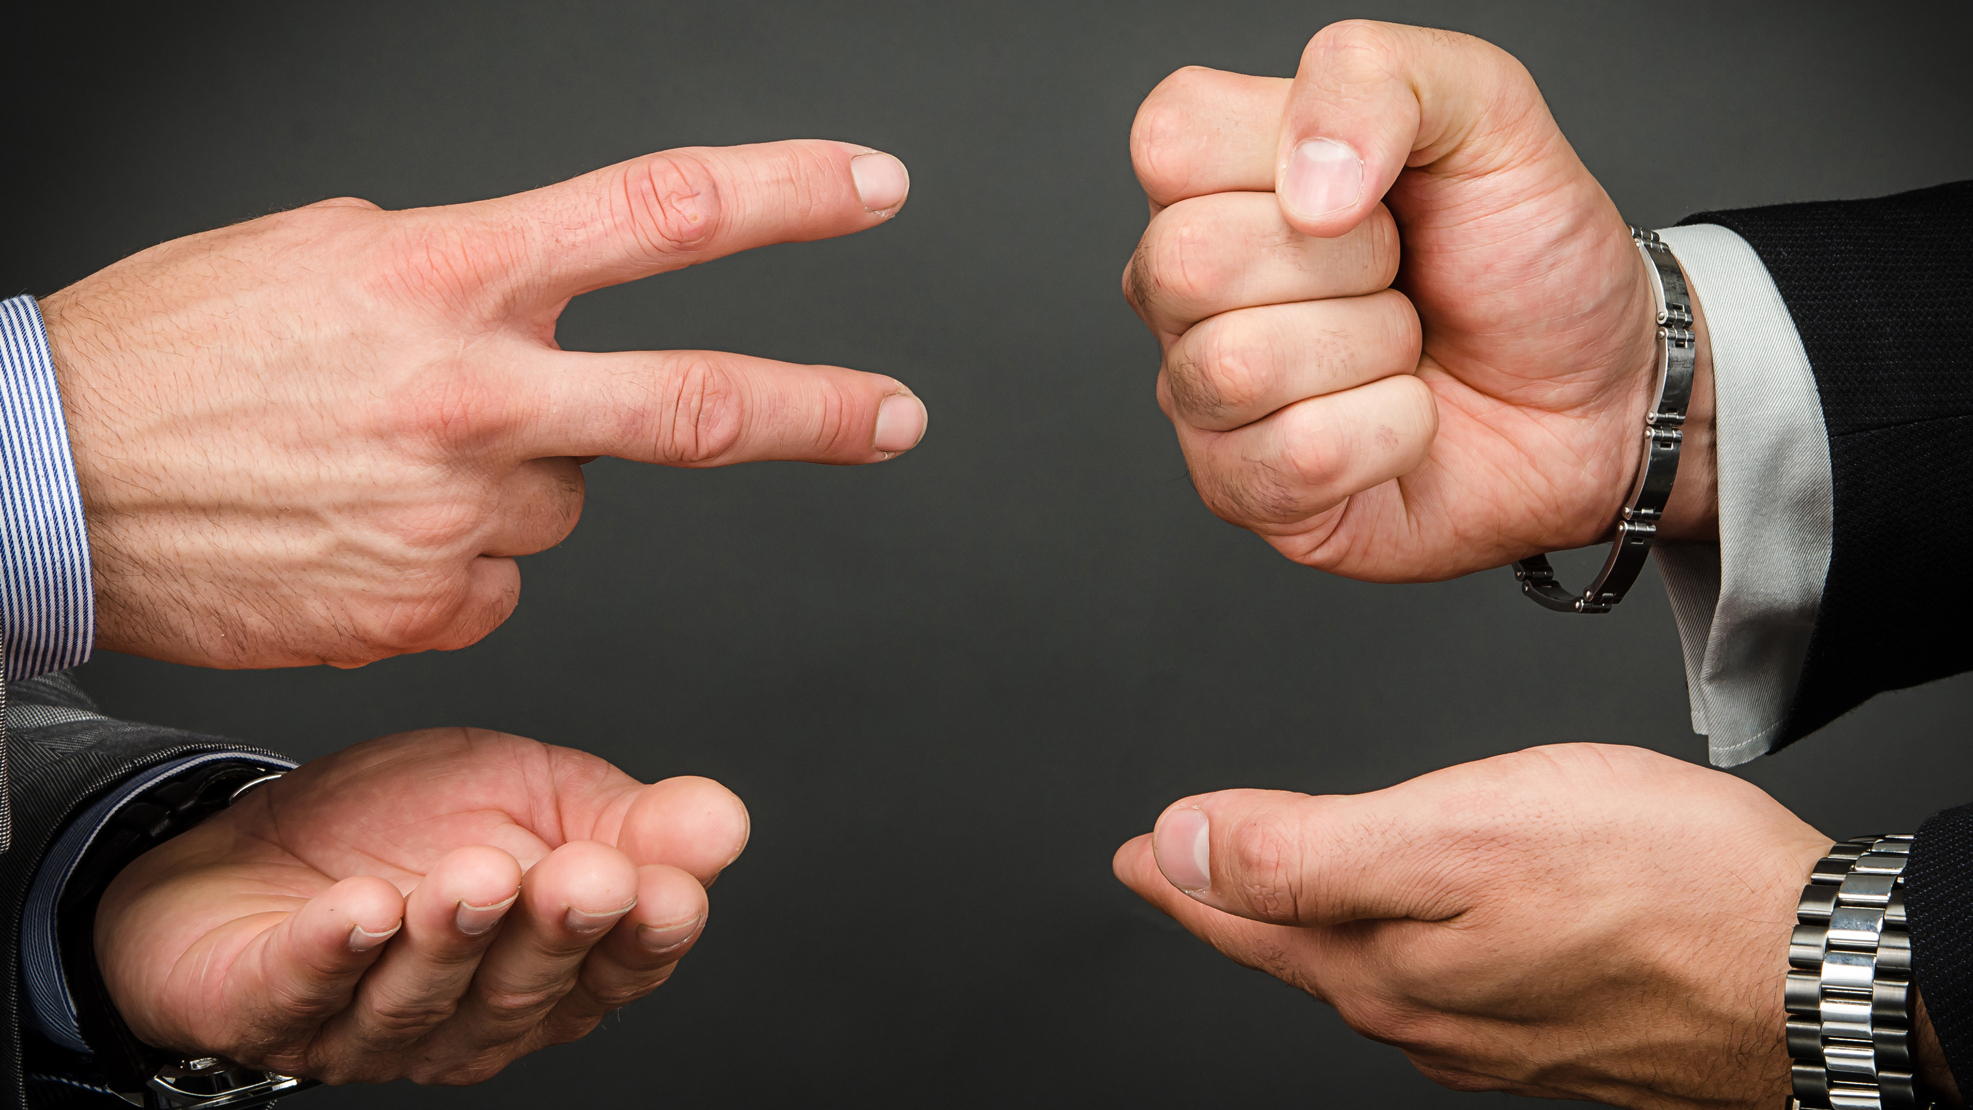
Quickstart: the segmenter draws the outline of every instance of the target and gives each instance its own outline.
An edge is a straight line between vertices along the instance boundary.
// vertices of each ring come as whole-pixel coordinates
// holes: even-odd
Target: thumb
[[[1315,797],[1282,791],[1230,790],[1180,800],[1163,812],[1151,837],[1152,852],[1166,880],[1198,902],[1238,916],[1280,925],[1321,926],[1359,920],[1402,918],[1442,921],[1465,910],[1451,875],[1443,871],[1447,853],[1436,851],[1383,791],[1365,795]]]
[[[1277,151],[1277,195],[1288,222],[1303,233],[1330,238],[1347,233],[1373,211],[1407,166],[1457,173],[1483,172],[1514,159],[1518,152],[1543,149],[1562,139],[1530,75],[1513,56],[1480,39],[1446,31],[1358,20],[1333,24],[1317,34],[1305,48],[1282,121]]]

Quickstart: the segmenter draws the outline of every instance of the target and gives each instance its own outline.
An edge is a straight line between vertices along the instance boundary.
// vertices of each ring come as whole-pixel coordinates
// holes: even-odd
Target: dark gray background
[[[912,201],[893,225],[844,241],[777,248],[581,299],[560,332],[569,348],[710,347],[885,371],[913,385],[932,409],[929,437],[906,459],[861,471],[778,464],[697,473],[595,463],[584,523],[565,545],[525,561],[526,592],[512,621],[473,650],[387,661],[356,672],[210,673],[108,655],[86,667],[87,682],[117,714],[233,734],[308,757],[378,733],[448,722],[492,726],[601,753],[646,779],[685,771],[718,777],[751,805],[753,846],[717,888],[711,932],[672,984],[576,1045],[539,1054],[477,1091],[361,1090],[310,1093],[296,1106],[787,1105],[1458,1105],[1390,1049],[1358,1040],[1322,1005],[1222,959],[1148,909],[1109,876],[1110,852],[1180,794],[1240,784],[1355,792],[1458,761],[1564,738],[1638,743],[1695,760],[1674,627],[1655,577],[1611,618],[1569,620],[1523,602],[1505,570],[1427,587],[1362,586],[1294,566],[1200,507],[1151,393],[1157,351],[1117,295],[1117,275],[1145,220],[1125,149],[1135,104],[1164,74],[1188,62],[1286,76],[1315,29],[1350,14],[1435,24],[1490,37],[1526,61],[1582,155],[1633,221],[1662,224],[1704,207],[1877,194],[1971,175],[1965,6],[1758,5],[1385,3],[561,4],[194,5],[124,17],[64,10],[19,14],[7,51],[33,53],[8,81],[0,289],[45,293],[152,242],[341,193],[409,207],[526,189],[652,149],[815,135],[895,151],[913,170]],[[1973,795],[1962,724],[1973,690],[1964,680],[1884,698],[1748,774],[1831,834],[1900,828]],[[1901,771],[1896,785],[1855,776],[1845,761],[1863,750]]]

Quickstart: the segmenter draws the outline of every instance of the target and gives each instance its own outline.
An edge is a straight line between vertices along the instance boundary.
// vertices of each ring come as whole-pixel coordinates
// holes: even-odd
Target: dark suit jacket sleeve
[[[1813,369],[1829,441],[1833,484],[1832,556],[1815,625],[1791,711],[1776,746],[1799,739],[1882,691],[1911,686],[1973,668],[1973,591],[1962,586],[1958,573],[1973,550],[1973,182],[1961,182],[1873,200],[1788,205],[1696,215],[1683,222],[1721,224],[1743,237],[1760,256],[1788,307]],[[1973,806],[1940,813],[1920,828],[1907,881],[1915,976],[1962,1091],[1973,1093]]]
[[[88,698],[65,672],[7,685],[8,715],[15,723],[6,740],[11,776],[13,843],[0,860],[0,897],[5,903],[0,933],[7,970],[0,1038],[0,1107],[103,1106],[129,1108],[119,1100],[60,1081],[26,1084],[24,1074],[36,1070],[37,1037],[23,1030],[21,932],[23,901],[43,857],[61,830],[99,796],[149,769],[183,757],[210,752],[254,751],[221,738],[113,720],[97,715]]]
[[[1957,632],[1973,624],[1973,591],[1961,587],[1956,572],[1973,549],[1973,182],[1961,182],[1875,200],[1797,204],[1695,215],[1684,223],[1718,223],[1741,235],[1761,257],[1788,307],[1814,372],[1829,441],[1833,483],[1833,522],[1830,566],[1801,678],[1777,747],[1812,732],[1876,694],[1973,669],[1973,638]]]

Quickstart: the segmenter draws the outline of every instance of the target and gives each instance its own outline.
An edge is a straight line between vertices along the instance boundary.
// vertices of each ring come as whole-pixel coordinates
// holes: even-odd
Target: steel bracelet
[[[1935,1104],[1915,1075],[1911,1042],[1914,989],[1905,905],[1904,872],[1913,836],[1860,837],[1836,845],[1815,867],[1798,903],[1797,920],[1791,939],[1785,992],[1787,1049],[1792,1061],[1792,1089],[1789,1110],[1927,1110]]]
[[[1615,526],[1614,544],[1600,572],[1580,596],[1561,587],[1545,554],[1517,561],[1514,571],[1524,593],[1543,607],[1562,612],[1603,613],[1621,601],[1642,570],[1675,479],[1696,362],[1691,296],[1683,271],[1668,247],[1654,231],[1630,227],[1634,244],[1645,261],[1657,307],[1658,368],[1654,398],[1644,418],[1642,459],[1633,488]]]

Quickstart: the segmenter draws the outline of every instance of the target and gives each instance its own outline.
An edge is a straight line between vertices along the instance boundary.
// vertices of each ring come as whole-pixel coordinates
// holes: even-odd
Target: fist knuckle
[[[1232,278],[1210,230],[1188,215],[1181,206],[1167,210],[1150,244],[1147,276],[1153,293],[1162,292],[1182,302],[1205,301],[1218,293]]]
[[[1243,468],[1235,474],[1211,477],[1200,483],[1202,496],[1211,510],[1222,518],[1239,525],[1278,524],[1296,521],[1307,515],[1306,500],[1300,488],[1283,470],[1279,462],[1271,458],[1249,459]]]
[[[661,154],[627,165],[621,175],[614,219],[620,229],[657,258],[693,252],[703,248],[717,234],[724,214],[724,199],[718,177],[704,159],[690,153],[674,151]]]
[[[663,464],[681,466],[702,466],[717,462],[738,444],[743,428],[743,405],[740,387],[729,372],[713,360],[703,357],[686,357],[660,378],[651,431],[653,456]]]
[[[1351,457],[1347,444],[1341,437],[1333,435],[1304,435],[1296,437],[1287,452],[1287,464],[1292,467],[1296,488],[1325,490],[1338,489],[1347,481],[1351,473]],[[1381,439],[1395,438],[1395,432],[1387,427],[1381,426],[1368,434]]]
[[[1197,97],[1208,72],[1200,67],[1185,67],[1166,77],[1143,101],[1133,121],[1130,138],[1132,162],[1140,181],[1153,196],[1166,195],[1183,184],[1181,169],[1190,134],[1187,104]]]
[[[1275,362],[1268,337],[1256,329],[1233,322],[1233,317],[1220,317],[1201,325],[1195,358],[1180,357],[1172,385],[1174,401],[1189,411],[1215,418],[1254,410],[1267,396]]]

